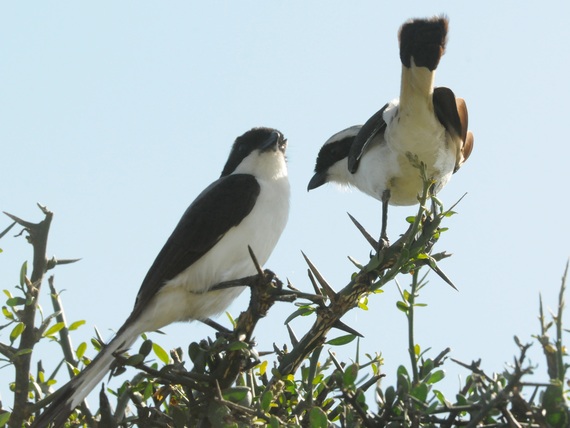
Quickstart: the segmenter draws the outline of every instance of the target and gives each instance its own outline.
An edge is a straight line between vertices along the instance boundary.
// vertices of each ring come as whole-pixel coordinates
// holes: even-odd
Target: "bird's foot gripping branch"
[[[280,424],[290,420],[292,415],[279,404],[285,399],[289,404],[301,398],[286,392],[286,384],[292,381],[304,361],[310,357],[314,371],[322,347],[332,327],[346,331],[351,338],[360,335],[341,321],[342,316],[402,271],[410,271],[426,263],[433,267],[444,255],[428,255],[437,238],[439,224],[448,212],[434,216],[425,207],[429,192],[427,183],[420,210],[407,231],[399,240],[373,257],[340,292],[335,292],[307,257],[310,278],[314,288],[314,294],[299,291],[290,284],[285,287],[272,271],[262,269],[251,250],[250,255],[258,274],[214,286],[210,291],[246,285],[251,289],[250,305],[233,323],[233,330],[217,334],[216,338],[192,343],[187,350],[193,366],[189,371],[184,365],[183,351],[179,348],[168,353],[143,335],[144,340],[137,353],[115,352],[114,375],[123,374],[126,366],[135,367],[140,372],[116,389],[101,389],[99,411],[93,413],[85,403],[72,412],[69,419],[90,425],[98,421],[109,426],[151,423],[158,424],[176,420],[176,426],[192,426],[206,420],[215,425],[223,420],[254,420]],[[39,327],[35,328],[35,312],[39,305],[39,292],[43,275],[49,268],[69,261],[49,262],[46,253],[48,230],[53,214],[44,208],[46,219],[37,225],[9,216],[25,228],[34,247],[34,271],[30,280],[22,270],[21,299],[11,296],[4,314],[14,327],[10,336],[11,344],[3,347],[3,353],[16,368],[14,411],[11,416],[18,426],[57,398],[62,390],[51,393],[59,366],[48,376],[39,360],[37,375],[31,375],[30,370],[35,345],[42,339],[57,340],[71,373],[77,375],[91,360],[86,357],[86,343],[72,349],[68,331],[78,327],[82,322],[68,324],[65,320],[63,304],[55,288],[53,277],[49,280],[55,313],[40,321]],[[277,301],[301,301],[305,301],[288,321],[301,312],[317,314],[314,325],[300,341],[289,327],[292,348],[274,346],[277,354],[276,368],[267,371],[268,363],[254,349],[252,341],[254,328]],[[116,396],[117,403],[112,411],[106,392]],[[301,420],[310,409],[303,406],[295,410]],[[103,341],[100,336],[92,342],[97,350],[104,348]],[[19,358],[26,355],[27,363],[22,370]],[[24,332],[34,332],[31,338],[24,341]],[[331,355],[328,361],[342,367]],[[12,346],[20,338],[20,347]],[[376,361],[369,364],[376,367],[380,364]],[[25,313],[34,310],[33,316]],[[331,395],[336,387],[330,387]]]
[[[128,366],[137,371],[118,386],[100,388],[99,406],[89,408],[85,403],[72,412],[68,420],[69,426],[129,427],[134,426],[270,426],[274,427],[387,426],[441,427],[491,425],[567,427],[568,413],[563,385],[567,381],[562,321],[566,275],[562,283],[558,308],[550,323],[541,307],[540,334],[536,337],[547,358],[550,382],[525,382],[525,377],[535,368],[528,363],[529,346],[516,339],[518,354],[511,367],[501,374],[487,374],[479,361],[464,363],[455,361],[470,373],[451,400],[438,387],[445,378],[444,368],[451,350],[447,349],[430,358],[428,346],[422,347],[414,336],[414,325],[421,309],[420,292],[427,282],[420,272],[428,267],[450,283],[437,264],[448,254],[432,251],[444,229],[442,224],[453,212],[430,195],[430,182],[426,179],[417,215],[409,219],[409,227],[394,244],[371,256],[366,264],[360,265],[347,284],[338,291],[306,256],[313,293],[301,292],[288,283],[284,285],[271,271],[262,269],[251,252],[257,275],[217,285],[213,290],[246,285],[252,290],[249,306],[232,323],[232,328],[189,345],[187,362],[181,347],[168,352],[145,336],[141,345],[130,353],[116,352],[114,374],[124,373]],[[25,372],[26,383],[14,383],[15,400],[11,412],[0,408],[0,425],[21,426],[29,422],[60,392],[54,386],[57,368],[49,375],[34,350],[38,341],[58,341],[67,366],[76,374],[90,362],[86,343],[73,348],[65,337],[83,322],[67,323],[63,317],[64,306],[55,289],[53,277],[49,279],[55,312],[29,324],[23,313],[31,306],[39,307],[41,279],[34,273],[30,279],[23,267],[20,285],[9,294],[3,309],[5,322],[0,333],[9,332],[9,338],[0,343],[0,352],[18,374],[20,357],[26,355],[37,364],[37,373]],[[381,386],[383,359],[379,352],[390,344],[377,343],[378,354],[362,356],[356,347],[356,357],[346,363],[329,348],[346,347],[361,335],[340,320],[349,311],[375,305],[372,298],[398,273],[409,279],[410,287],[401,287],[401,299],[395,304],[405,316],[409,362],[387,362],[387,367],[396,367],[396,385]],[[252,340],[255,326],[263,326],[263,318],[277,301],[297,304],[286,322],[292,344],[275,346],[271,354],[256,351]],[[46,260],[39,268],[43,272],[67,261],[49,262],[32,224],[10,216],[27,230],[36,251],[43,252],[41,257],[34,255],[34,260]],[[298,315],[312,317],[313,323],[299,340],[289,324]],[[34,331],[34,341],[28,346],[21,341],[25,330]],[[333,328],[345,332],[339,337],[329,337]],[[382,313],[382,322],[395,322]],[[554,339],[550,339],[549,329],[555,329]]]
[[[454,213],[452,209],[444,210],[440,201],[430,194],[432,182],[426,175],[425,165],[417,161],[416,165],[424,183],[423,191],[419,198],[419,207],[416,216],[408,218],[410,225],[404,234],[393,244],[373,254],[367,264],[363,265],[354,262],[359,271],[353,274],[351,281],[338,292],[329,283],[306,255],[304,256],[309,267],[309,276],[316,295],[323,299],[314,304],[304,306],[293,315],[306,315],[310,312],[316,314],[316,319],[312,327],[291,351],[281,356],[279,371],[283,376],[295,372],[306,357],[324,342],[329,331],[335,327],[354,335],[359,334],[341,322],[341,318],[350,310],[359,306],[370,294],[378,292],[382,287],[401,273],[416,273],[426,264],[448,283],[455,288],[453,284],[438,266],[439,261],[449,256],[446,252],[432,253],[432,248],[445,229],[440,227],[442,221]],[[378,244],[357,220],[349,214],[350,218],[372,247],[376,249]],[[430,199],[433,205],[431,211],[427,206]]]

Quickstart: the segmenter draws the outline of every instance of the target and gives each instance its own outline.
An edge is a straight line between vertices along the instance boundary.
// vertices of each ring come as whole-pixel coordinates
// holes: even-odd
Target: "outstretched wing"
[[[351,173],[355,173],[357,171],[359,162],[368,145],[374,138],[378,134],[384,131],[387,125],[383,118],[383,114],[389,104],[387,103],[364,124],[360,130],[351,146],[348,158],[348,168]]]
[[[260,187],[254,176],[245,174],[234,174],[220,178],[205,189],[188,208],[156,258],[143,281],[137,297],[133,314],[146,306],[149,300],[159,291],[166,281],[171,280],[199,259],[213,247],[225,234],[231,228],[238,225],[252,210],[260,191]]]

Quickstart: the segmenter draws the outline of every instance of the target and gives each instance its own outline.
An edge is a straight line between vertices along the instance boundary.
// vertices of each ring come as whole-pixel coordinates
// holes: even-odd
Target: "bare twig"
[[[521,347],[521,354],[518,359],[515,359],[515,370],[508,382],[506,386],[496,393],[492,399],[483,404],[481,408],[477,414],[473,415],[466,428],[474,428],[478,426],[480,422],[484,419],[490,410],[498,407],[500,403],[507,402],[512,393],[520,384],[520,380],[524,375],[533,372],[528,368],[523,370],[522,365],[526,357],[526,353],[531,344]]]

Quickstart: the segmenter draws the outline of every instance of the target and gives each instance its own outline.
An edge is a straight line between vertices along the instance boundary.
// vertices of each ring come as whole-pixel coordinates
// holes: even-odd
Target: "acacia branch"
[[[326,291],[330,301],[328,305],[320,305],[315,310],[317,318],[311,328],[293,349],[289,353],[282,356],[278,370],[282,377],[295,372],[310,353],[325,342],[328,333],[340,320],[346,313],[357,306],[360,299],[389,282],[401,271],[404,266],[420,253],[427,253],[433,244],[433,236],[444,215],[439,215],[427,222],[422,219],[423,215],[419,215],[414,223],[408,229],[393,245],[382,250],[374,256],[368,264],[362,268],[344,288],[338,292],[333,292],[331,287],[318,272],[312,263],[309,263],[313,276],[318,280],[322,288]],[[419,227],[415,222],[422,222],[421,233],[417,233]],[[274,377],[271,382],[275,383],[278,379]]]
[[[39,339],[34,328],[38,296],[42,281],[47,268],[47,260],[46,253],[48,236],[53,214],[45,207],[37,204],[46,218],[37,224],[25,221],[13,215],[4,213],[18,224],[24,227],[28,241],[33,247],[33,268],[30,280],[31,285],[25,289],[26,300],[31,303],[25,305],[21,312],[20,319],[25,328],[20,337],[18,351],[31,350]],[[10,417],[9,426],[20,427],[27,418],[29,414],[28,399],[30,371],[32,352],[20,352],[13,360],[15,371],[14,398],[14,409]]]

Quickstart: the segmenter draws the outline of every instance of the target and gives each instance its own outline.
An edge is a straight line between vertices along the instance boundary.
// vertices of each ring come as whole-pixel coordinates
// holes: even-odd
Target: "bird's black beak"
[[[315,188],[319,187],[327,182],[327,177],[326,173],[319,172],[314,174],[314,175],[311,179],[308,185],[307,190],[308,191],[315,189]]]
[[[265,151],[273,149],[274,150],[278,149],[284,152],[286,148],[287,141],[281,133],[277,131],[273,131],[267,139],[263,143],[260,147],[260,151]]]

